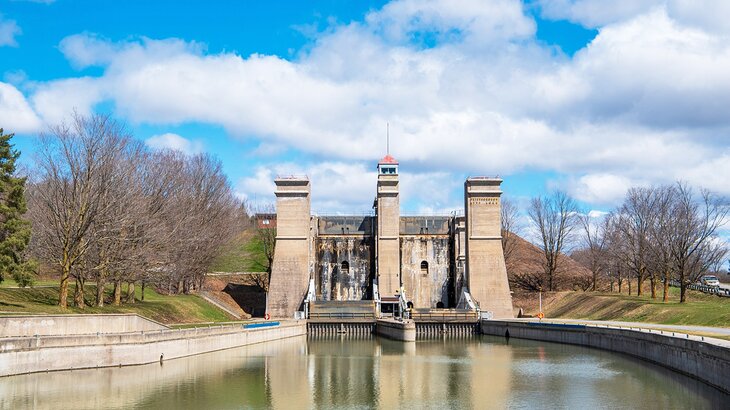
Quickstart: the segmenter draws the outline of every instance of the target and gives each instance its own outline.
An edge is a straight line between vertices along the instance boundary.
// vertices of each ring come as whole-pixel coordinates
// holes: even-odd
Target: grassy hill
[[[543,294],[543,310],[547,318],[585,319],[594,320],[611,320],[665,324],[707,326],[730,327],[730,299],[701,293],[702,292],[689,291],[687,303],[679,304],[679,289],[670,287],[670,300],[665,304],[660,299],[651,299],[648,295],[642,296],[603,292],[556,292]],[[516,294],[513,300],[514,308],[523,308],[526,314],[536,315],[538,308],[538,295],[534,293]]]
[[[81,313],[89,314],[98,313],[136,313],[165,324],[182,323],[220,322],[232,320],[227,314],[197,295],[178,295],[170,296],[159,294],[149,287],[145,289],[145,300],[141,301],[141,289],[137,285],[136,292],[136,303],[118,306],[108,305],[100,308],[87,306],[83,311],[73,306],[63,310],[57,304],[59,292],[57,282],[53,282],[55,286],[41,285],[31,288],[21,288],[0,287],[0,314],[58,314]],[[85,286],[85,298],[87,302],[93,301],[96,290],[95,284]],[[73,298],[74,284],[69,286],[69,299]],[[112,298],[110,286],[107,290],[107,300]]]
[[[224,272],[228,273],[243,272],[265,272],[265,259],[263,247],[261,242],[255,235],[253,228],[244,231],[222,249],[219,255],[214,261],[210,268],[210,272]]]

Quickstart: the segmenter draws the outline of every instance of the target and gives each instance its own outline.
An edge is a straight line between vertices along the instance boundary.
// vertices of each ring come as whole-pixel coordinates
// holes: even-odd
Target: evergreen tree
[[[14,134],[4,134],[3,128],[0,128],[0,283],[5,279],[5,275],[9,274],[19,285],[23,287],[31,284],[35,265],[24,258],[24,252],[30,240],[31,234],[31,226],[29,221],[25,220],[23,216],[27,210],[25,195],[25,187],[26,179],[15,176],[16,167],[15,163],[21,153],[14,149],[10,142]]]

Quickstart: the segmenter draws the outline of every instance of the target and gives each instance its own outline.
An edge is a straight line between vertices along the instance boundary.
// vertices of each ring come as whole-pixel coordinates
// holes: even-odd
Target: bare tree
[[[75,115],[70,125],[64,124],[51,128],[50,132],[41,136],[41,145],[36,162],[39,182],[31,187],[29,206],[35,207],[34,234],[38,236],[36,244],[44,261],[59,265],[61,273],[59,303],[60,307],[67,307],[68,282],[71,277],[76,277],[75,303],[79,308],[84,308],[83,287],[86,278],[82,264],[90,245],[89,231],[99,216],[109,212],[108,204],[102,200],[114,182],[113,165],[131,139],[121,125],[104,114],[87,117]]]
[[[76,115],[71,126],[61,125],[42,137],[42,148],[37,159],[38,174],[28,190],[29,201],[34,227],[33,251],[42,260],[59,266],[61,285],[59,304],[66,307],[69,278],[76,279],[75,303],[80,307],[84,306],[84,283],[91,278],[97,282],[96,305],[103,306],[105,285],[110,282],[114,284],[113,304],[122,304],[122,284],[127,283],[126,303],[135,303],[135,284],[141,280],[143,285],[150,283],[176,293],[189,292],[201,287],[209,265],[221,246],[240,228],[240,202],[235,197],[218,161],[207,155],[188,156],[174,151],[151,152],[140,142],[131,138],[120,125],[107,116],[97,115],[86,117]]]
[[[671,211],[674,218],[674,228],[669,238],[672,258],[674,264],[675,276],[680,285],[680,303],[685,303],[687,285],[695,281],[712,267],[724,259],[728,251],[723,243],[717,239],[717,230],[724,222],[730,209],[722,200],[706,190],[701,191],[698,198],[692,188],[683,183],[677,183],[674,204]]]
[[[541,242],[539,246],[543,252],[544,260],[542,261],[544,277],[540,280],[542,288],[547,285],[548,290],[553,291],[556,287],[560,270],[560,264],[563,253],[571,241],[574,229],[577,224],[577,204],[565,192],[557,191],[548,196],[533,198],[528,211],[528,215],[534,227],[539,233]]]
[[[515,202],[507,198],[502,198],[501,203],[501,233],[503,250],[505,261],[508,271],[512,271],[511,267],[515,264],[516,251],[518,244],[518,240],[517,236],[520,230],[519,221],[519,209]]]
[[[611,283],[611,288],[615,282],[619,293],[622,293],[622,287],[625,280],[627,279],[625,265],[621,257],[623,253],[621,236],[618,228],[618,217],[616,213],[612,212],[605,217],[606,229],[604,233],[606,250],[606,258],[607,274]]]
[[[637,295],[641,295],[644,281],[649,277],[652,285],[651,294],[654,299],[656,295],[656,276],[649,276],[649,233],[654,217],[654,210],[655,192],[654,188],[631,188],[627,193],[626,199],[616,213],[615,224],[614,228],[619,232],[620,238],[617,244],[615,255],[621,259],[625,266],[633,272],[637,280]]]
[[[668,302],[669,285],[673,272],[673,264],[671,250],[671,239],[676,221],[673,213],[674,201],[676,200],[677,192],[674,185],[666,185],[654,188],[654,199],[652,202],[652,217],[649,229],[649,237],[647,242],[649,254],[647,262],[648,268],[652,273],[651,276],[657,276],[662,280],[663,288],[663,294],[662,298],[663,302]]]
[[[591,273],[590,287],[592,291],[596,291],[599,279],[602,278],[607,268],[607,233],[609,221],[605,216],[602,220],[596,221],[587,213],[578,218],[583,229],[583,233],[582,238],[584,247],[585,265],[590,269]]]

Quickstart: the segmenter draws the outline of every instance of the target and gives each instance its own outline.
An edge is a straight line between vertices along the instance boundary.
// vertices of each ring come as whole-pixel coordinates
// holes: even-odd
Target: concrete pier
[[[376,321],[376,334],[395,340],[407,342],[416,342],[416,324],[411,320],[405,320],[401,321],[389,319],[381,319]]]

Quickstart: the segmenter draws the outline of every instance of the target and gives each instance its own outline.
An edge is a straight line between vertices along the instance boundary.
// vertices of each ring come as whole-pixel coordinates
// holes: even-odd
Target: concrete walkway
[[[645,329],[664,330],[675,332],[690,334],[700,334],[710,336],[717,336],[730,337],[730,328],[703,326],[677,325],[658,324],[637,322],[609,321],[587,320],[565,319],[552,319],[548,318],[542,320],[542,322],[553,323],[561,323],[580,324],[600,326],[629,327]],[[525,318],[523,319],[513,319],[516,321],[529,321],[527,322],[538,321],[534,318]]]

